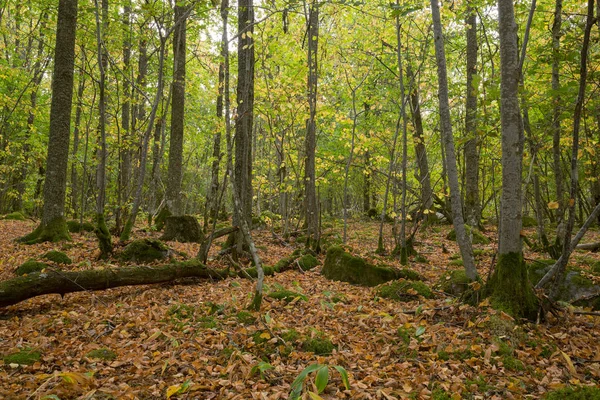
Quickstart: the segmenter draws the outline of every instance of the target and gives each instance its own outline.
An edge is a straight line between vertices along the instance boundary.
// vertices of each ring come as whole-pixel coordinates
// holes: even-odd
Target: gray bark
[[[438,89],[440,122],[446,158],[446,168],[450,192],[450,199],[453,217],[453,222],[466,274],[468,278],[474,281],[478,276],[476,268],[470,239],[467,234],[464,222],[459,184],[455,150],[454,146],[448,96],[448,86],[446,61],[441,21],[440,16],[439,5],[437,0],[431,0],[431,5],[434,28],[434,37],[438,76]]]
[[[559,206],[557,210],[557,218],[559,222],[563,219],[565,208],[565,199],[561,158],[561,147],[560,143],[561,133],[561,98],[558,92],[560,89],[560,46],[562,19],[562,0],[555,0],[554,21],[552,28],[552,69],[553,113],[552,118],[554,177],[556,189],[556,196]]]

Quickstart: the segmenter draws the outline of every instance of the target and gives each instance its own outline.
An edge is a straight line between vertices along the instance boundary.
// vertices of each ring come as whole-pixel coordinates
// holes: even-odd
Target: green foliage
[[[3,357],[4,364],[8,365],[10,364],[27,365],[31,365],[40,360],[41,358],[41,354],[39,351],[27,348],[23,349],[16,353],[9,354]]]
[[[45,263],[32,260],[28,260],[22,264],[15,270],[15,274],[19,276],[26,275],[24,274],[29,274],[42,271],[44,269],[49,267],[49,265]]]
[[[303,295],[303,294],[288,290],[284,289],[283,289],[271,292],[267,295],[267,296],[274,299],[283,300],[287,303],[291,302],[292,301],[297,298],[299,298],[301,302],[302,301],[306,301],[308,300],[307,296]]]
[[[193,320],[195,312],[195,307],[189,305],[183,304],[176,304],[171,306],[167,312],[167,316],[175,320],[181,321],[188,320]]]
[[[251,368],[250,374],[251,376],[257,374],[255,373],[259,373],[260,376],[264,381],[265,377],[265,372],[274,368],[272,365],[266,362],[262,361],[260,361],[260,362]]]
[[[394,282],[382,285],[377,290],[377,296],[384,298],[387,298],[400,301],[408,301],[415,300],[419,295],[429,299],[433,297],[433,294],[430,288],[424,283],[419,281],[415,282],[415,281],[400,280]]]
[[[568,386],[563,388],[549,392],[543,399],[550,400],[600,400],[600,388],[597,386]]]
[[[26,218],[22,213],[17,211],[18,212],[14,212],[4,215],[2,219],[7,220],[11,220],[24,221],[27,219]]]
[[[64,253],[60,251],[53,250],[44,254],[42,257],[43,258],[52,262],[60,264],[72,264],[72,260]]]
[[[291,386],[291,391],[289,396],[289,400],[298,400],[302,394],[304,383],[311,372],[316,372],[314,384],[317,389],[317,394],[321,393],[326,387],[329,381],[329,370],[330,366],[322,364],[312,364],[305,368],[295,379]],[[336,365],[332,366],[340,375],[343,384],[347,391],[350,387],[347,370],[341,366]]]
[[[237,320],[241,323],[245,325],[253,324],[256,320],[256,318],[252,313],[245,311],[241,311],[236,314],[236,316]]]
[[[113,361],[117,358],[117,354],[113,351],[109,349],[105,348],[99,348],[101,349],[96,349],[91,351],[86,354],[86,357],[93,359],[98,359],[108,361]]]

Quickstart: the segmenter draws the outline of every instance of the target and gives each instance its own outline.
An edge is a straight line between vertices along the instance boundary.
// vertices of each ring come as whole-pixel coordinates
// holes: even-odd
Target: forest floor
[[[0,310],[0,357],[23,350],[41,356],[31,365],[5,364],[0,358],[0,398],[9,399],[166,399],[287,399],[293,381],[303,369],[314,363],[343,366],[349,373],[350,390],[345,388],[338,372],[331,367],[328,385],[320,396],[324,399],[344,398],[351,399],[471,399],[543,398],[546,392],[569,385],[600,385],[600,317],[568,313],[539,324],[515,325],[511,318],[488,307],[485,301],[475,307],[461,304],[435,287],[444,272],[462,267],[452,265],[458,250],[456,244],[445,239],[449,226],[432,226],[417,233],[416,248],[429,262],[410,262],[410,267],[422,274],[436,295],[430,301],[420,298],[404,303],[376,297],[375,290],[327,280],[320,275],[319,268],[305,273],[295,269],[266,278],[266,293],[281,287],[305,294],[307,301],[297,298],[290,303],[265,297],[261,313],[248,314],[245,310],[255,283],[241,278],[213,282],[193,280],[172,284],[118,288],[105,291],[41,296]],[[13,241],[35,228],[34,222],[0,221],[0,280],[12,279],[15,267],[52,249],[65,251],[75,262],[63,268],[72,270],[116,266],[119,261],[97,261],[97,244],[93,233],[73,234],[73,242],[27,246]],[[350,225],[348,245],[358,254],[380,263],[397,264],[392,258],[375,256],[378,224],[358,220]],[[255,230],[254,237],[264,264],[272,265],[294,249],[273,237],[269,229]],[[486,277],[496,248],[494,227],[486,232],[492,244],[474,246],[480,250],[477,260],[481,275]],[[336,347],[330,355],[320,356],[303,350],[303,342],[310,338],[328,338]],[[600,253],[575,252],[572,264],[585,269],[600,258]],[[168,243],[181,254],[196,255],[198,244]],[[106,361],[90,355],[91,350],[106,349]],[[600,235],[596,230],[587,234],[585,242],[599,241]],[[308,376],[304,389],[314,391],[314,373]],[[223,267],[226,260],[213,259],[208,265]],[[526,252],[527,260],[548,257]],[[138,231],[137,238],[160,235]],[[341,222],[328,231],[342,232]]]

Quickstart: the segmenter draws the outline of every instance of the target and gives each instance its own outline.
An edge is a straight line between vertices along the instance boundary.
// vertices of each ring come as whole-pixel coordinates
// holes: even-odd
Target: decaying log
[[[600,250],[600,242],[596,242],[598,243],[594,243],[580,244],[576,246],[577,249],[586,250],[594,252]]]

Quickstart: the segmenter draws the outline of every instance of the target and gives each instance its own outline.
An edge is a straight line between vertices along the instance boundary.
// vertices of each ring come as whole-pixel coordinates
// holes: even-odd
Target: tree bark
[[[175,29],[173,34],[174,62],[174,77],[172,85],[171,125],[167,186],[165,196],[165,206],[172,215],[177,216],[182,215],[181,187],[183,172],[183,151],[184,129],[185,91],[186,67],[186,8],[178,4],[174,7]]]
[[[434,35],[435,47],[438,75],[438,91],[439,103],[440,123],[446,156],[446,168],[449,186],[450,186],[450,196],[453,220],[453,224],[455,229],[457,238],[467,277],[474,282],[479,277],[476,268],[470,239],[467,234],[464,222],[458,176],[449,105],[446,61],[439,7],[438,0],[431,0],[431,5],[434,28]]]
[[[50,128],[46,166],[46,176],[43,194],[44,203],[41,223],[35,231],[21,239],[25,242],[56,241],[70,239],[66,224],[65,212],[66,188],[71,120],[71,110],[73,93],[75,45],[77,26],[77,0],[59,0],[58,15],[52,87],[52,95],[50,115]]]
[[[555,0],[554,21],[552,28],[552,76],[553,108],[552,120],[554,177],[556,189],[556,198],[559,205],[557,211],[557,219],[559,223],[563,220],[565,209],[564,187],[563,182],[561,155],[561,146],[560,142],[561,136],[561,97],[559,93],[560,87],[560,59],[562,56],[560,53],[560,46],[562,19],[562,0]],[[563,238],[559,237],[557,232],[557,243],[560,245],[564,243]]]

